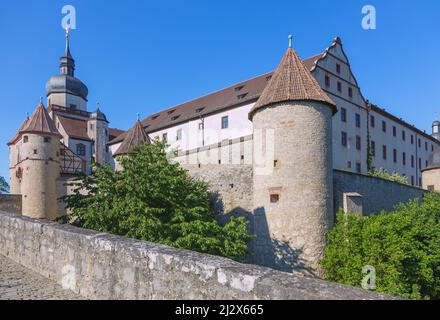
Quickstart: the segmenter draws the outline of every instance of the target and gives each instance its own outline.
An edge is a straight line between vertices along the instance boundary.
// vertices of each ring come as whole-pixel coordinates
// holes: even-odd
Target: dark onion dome
[[[47,96],[53,93],[65,93],[74,95],[82,98],[87,101],[88,92],[88,88],[78,79],[74,77],[66,75],[60,74],[62,75],[56,75],[51,77],[49,81],[46,84],[46,88]]]
[[[421,171],[425,171],[435,169],[439,169],[440,167],[440,148],[436,148],[429,156],[428,161],[428,166],[424,169]]]
[[[151,142],[140,121],[138,119],[135,124],[127,133],[125,138],[119,147],[113,155],[115,157],[121,155],[126,155],[133,154],[136,147],[142,144],[150,144]]]
[[[109,122],[106,117],[104,113],[101,111],[99,107],[96,110],[90,114],[90,119],[94,119],[107,122],[108,124]]]
[[[46,88],[47,96],[53,93],[66,93],[81,97],[82,98],[87,101],[88,89],[86,85],[82,83],[82,81],[74,77],[75,62],[70,52],[69,39],[69,31],[67,28],[66,33],[66,44],[65,51],[60,60],[60,75],[52,76],[46,84]]]
[[[251,120],[256,111],[276,103],[295,101],[314,101],[324,103],[333,110],[333,114],[337,112],[336,104],[332,100],[322,89],[317,81],[290,45],[277,69],[272,76],[270,81],[263,91],[258,100],[249,113],[249,119]]]

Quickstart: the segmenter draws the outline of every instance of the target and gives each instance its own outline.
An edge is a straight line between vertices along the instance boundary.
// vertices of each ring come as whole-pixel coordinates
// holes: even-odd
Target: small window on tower
[[[280,198],[279,194],[271,194],[270,197],[270,202],[273,203],[278,203],[279,201],[279,196]]]
[[[50,143],[51,142],[51,138],[49,137],[44,137],[44,142],[46,143]]]
[[[23,138],[23,143],[27,143],[28,141],[28,136],[25,135]]]

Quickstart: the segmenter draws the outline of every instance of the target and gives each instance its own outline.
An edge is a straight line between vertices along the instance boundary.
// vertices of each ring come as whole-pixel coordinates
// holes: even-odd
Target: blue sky
[[[23,120],[26,112],[31,113],[45,93],[45,84],[51,75],[58,73],[59,58],[64,48],[64,32],[61,27],[61,7],[67,4],[75,5],[77,13],[77,29],[72,31],[71,50],[77,65],[76,75],[89,87],[89,110],[94,109],[98,100],[113,127],[127,129],[135,122],[137,112],[141,112],[142,117],[178,103],[186,101],[274,69],[280,60],[288,44],[287,35],[293,33],[295,50],[304,58],[322,52],[338,34],[341,38],[354,72],[366,98],[422,129],[430,132],[430,126],[440,107],[440,66],[439,62],[440,0],[403,1],[344,0],[284,1],[229,1],[225,0],[183,1],[89,1],[0,1],[0,100],[0,175],[8,177],[8,149],[6,144]],[[377,30],[364,31],[361,27],[362,7],[367,4],[375,5],[377,12]]]

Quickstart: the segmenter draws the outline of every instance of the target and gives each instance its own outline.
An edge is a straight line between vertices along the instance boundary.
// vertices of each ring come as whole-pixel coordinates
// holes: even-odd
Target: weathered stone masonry
[[[203,254],[185,250],[178,250],[162,245],[120,237],[41,220],[36,220],[18,215],[0,212],[0,254],[4,255],[16,262],[70,289],[86,298],[99,299],[386,299],[390,297],[378,295],[359,289],[327,282],[294,274],[283,273],[267,268],[241,264],[225,258]]]

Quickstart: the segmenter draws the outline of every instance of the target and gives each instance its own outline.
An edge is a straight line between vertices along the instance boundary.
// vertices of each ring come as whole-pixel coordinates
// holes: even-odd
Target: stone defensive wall
[[[0,211],[4,211],[14,213],[21,214],[22,210],[22,196],[20,195],[0,194]]]
[[[413,199],[422,199],[423,195],[428,191],[420,188],[402,184],[375,177],[338,170],[334,170],[333,174],[334,188],[334,196],[335,210],[342,208],[346,211],[366,215],[370,215],[374,213],[378,213],[383,210],[388,211],[392,211],[398,203],[405,203]]]
[[[163,245],[140,241],[42,220],[37,220],[10,213],[0,212],[0,253],[34,272],[51,279],[86,298],[97,299],[390,299],[386,296],[379,295],[360,289],[306,277],[299,274],[289,274],[258,266],[241,264],[225,258],[184,250],[178,250]]]

